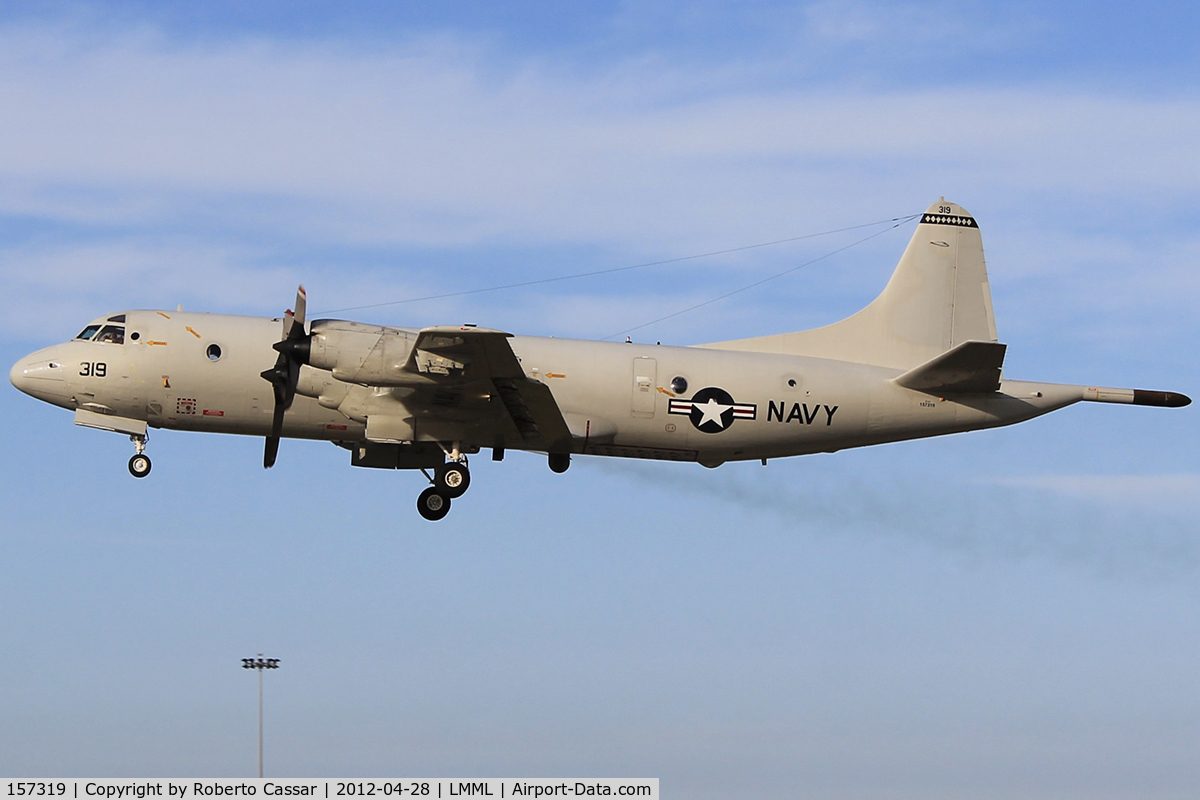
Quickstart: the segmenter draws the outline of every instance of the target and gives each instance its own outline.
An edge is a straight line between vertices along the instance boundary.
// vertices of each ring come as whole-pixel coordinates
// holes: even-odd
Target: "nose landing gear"
[[[135,455],[131,457],[128,463],[129,472],[136,478],[144,478],[150,473],[152,466],[151,459],[144,452],[148,436],[135,434],[130,436],[131,441],[134,443],[136,451]]]

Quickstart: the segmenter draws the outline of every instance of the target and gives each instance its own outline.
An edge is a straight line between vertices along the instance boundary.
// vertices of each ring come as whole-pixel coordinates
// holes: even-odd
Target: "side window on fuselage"
[[[120,344],[124,344],[124,336],[125,330],[123,326],[111,325],[106,325],[100,331],[93,340],[94,342]]]

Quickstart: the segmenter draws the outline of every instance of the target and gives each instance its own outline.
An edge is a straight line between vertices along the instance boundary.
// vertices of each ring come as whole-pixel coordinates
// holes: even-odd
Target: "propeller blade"
[[[306,292],[302,284],[298,289],[294,311],[290,309],[286,311],[283,320],[283,341],[298,339],[306,335],[304,330],[306,310]]]
[[[306,291],[302,285],[299,285],[294,308],[294,317],[296,322],[300,324],[301,334],[303,330],[306,320]]]
[[[286,407],[278,401],[278,396],[273,415],[271,434],[266,438],[264,454],[264,468],[269,469],[275,464],[278,452]]]
[[[264,468],[271,468],[276,460],[281,437],[285,411],[293,404],[301,367],[308,362],[311,337],[305,332],[306,294],[304,287],[300,285],[296,298],[295,311],[289,310],[283,315],[281,340],[271,345],[279,354],[274,367],[261,373],[261,377],[272,384],[275,400],[271,431],[266,440],[264,455]]]
[[[290,363],[286,356],[281,354],[273,368],[262,372],[260,376],[272,384],[276,405],[283,405],[285,409],[290,406],[294,389],[294,383],[290,381],[291,375]]]
[[[264,455],[264,468],[269,469],[274,466],[277,458],[280,441],[280,437],[274,436],[268,436],[266,439]]]

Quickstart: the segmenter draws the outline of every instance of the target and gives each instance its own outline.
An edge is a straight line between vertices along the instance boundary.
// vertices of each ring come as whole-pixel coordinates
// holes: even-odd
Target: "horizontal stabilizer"
[[[896,378],[894,383],[907,388],[928,393],[952,393],[956,392],[989,393],[998,391],[1006,345],[997,342],[967,341],[912,369]]]

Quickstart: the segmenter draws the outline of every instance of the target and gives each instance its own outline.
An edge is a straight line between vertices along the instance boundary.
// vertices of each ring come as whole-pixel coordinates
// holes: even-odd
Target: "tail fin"
[[[928,207],[884,291],[867,307],[841,322],[806,331],[703,345],[710,348],[811,356],[910,370],[967,341],[997,342],[995,325],[980,232],[974,218],[958,205],[942,200]]]

